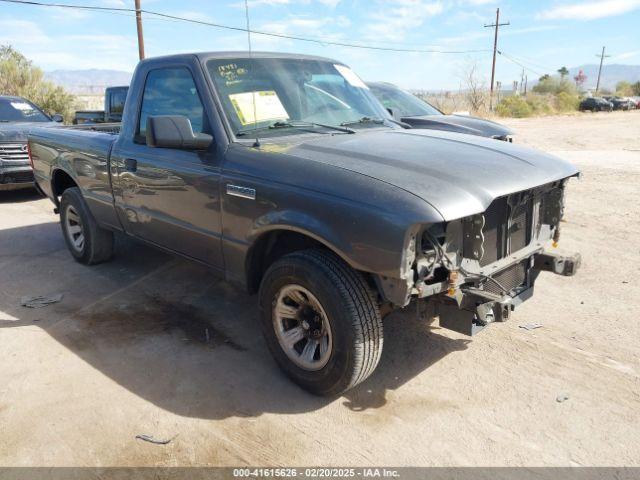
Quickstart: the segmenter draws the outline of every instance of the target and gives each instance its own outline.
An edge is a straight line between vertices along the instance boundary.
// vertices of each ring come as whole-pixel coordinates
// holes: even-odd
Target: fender
[[[302,234],[322,244],[341,258],[352,267],[359,270],[368,270],[357,259],[354,254],[352,245],[329,225],[303,212],[294,210],[283,210],[274,212],[270,212],[254,221],[254,227],[247,236],[247,240],[250,245],[249,254],[262,237],[274,231],[289,231]]]

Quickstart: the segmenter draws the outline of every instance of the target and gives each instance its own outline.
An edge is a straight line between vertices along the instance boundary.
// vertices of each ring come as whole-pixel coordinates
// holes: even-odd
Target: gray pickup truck
[[[122,116],[129,86],[106,87],[104,98],[104,110],[81,110],[76,112],[72,123],[75,125],[82,125],[102,123],[118,123],[122,121]]]
[[[36,181],[60,212],[62,232],[73,258],[88,265],[108,260],[113,254],[113,231],[120,231],[164,249],[208,265],[215,272],[259,295],[262,329],[269,348],[281,368],[297,383],[315,394],[334,395],[353,387],[372,374],[381,356],[383,341],[382,316],[415,302],[433,302],[443,326],[472,335],[491,322],[508,320],[514,307],[531,296],[535,280],[541,270],[571,276],[579,266],[579,255],[561,256],[546,248],[558,240],[566,182],[579,171],[560,159],[508,143],[457,133],[399,128],[354,72],[338,61],[309,56],[263,53],[218,52],[169,56],[144,60],[136,68],[119,131],[94,131],[69,128],[32,130],[29,141]]]

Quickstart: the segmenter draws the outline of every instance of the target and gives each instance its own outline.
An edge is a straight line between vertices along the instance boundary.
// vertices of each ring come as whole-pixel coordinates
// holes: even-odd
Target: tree
[[[562,80],[564,80],[564,77],[568,75],[569,75],[569,70],[564,66],[557,70],[557,71],[560,75]]]
[[[632,85],[633,96],[640,96],[640,81],[637,82]]]
[[[41,69],[35,66],[23,55],[9,45],[0,45],[0,94],[21,96],[36,104],[48,114],[60,113],[67,119],[71,118],[76,100],[74,96],[65,91],[62,87],[44,79],[44,75]]]
[[[539,78],[539,82],[542,82],[547,80],[551,77],[550,76],[549,74],[545,74],[543,75]]]
[[[583,70],[579,70],[578,74],[574,77],[574,78],[576,85],[579,89],[582,88],[583,84],[584,84],[588,77],[584,74]]]
[[[567,79],[565,78],[552,77],[548,76],[541,77],[538,83],[534,86],[532,90],[537,93],[548,94],[558,94],[562,92],[572,95],[576,94],[576,86]]]
[[[479,76],[478,72],[479,68],[477,62],[469,60],[466,65],[462,70],[459,76],[464,86],[464,91],[465,97],[471,111],[477,113],[485,109],[488,98],[488,95],[486,85]]]
[[[634,91],[633,87],[630,82],[625,81],[621,81],[616,84],[616,93],[621,96],[630,96],[634,95]]]

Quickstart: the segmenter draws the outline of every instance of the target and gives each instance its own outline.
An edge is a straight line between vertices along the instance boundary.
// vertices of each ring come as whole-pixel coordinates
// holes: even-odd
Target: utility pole
[[[139,59],[142,60],[145,58],[143,31],[141,12],[140,0],[135,0],[136,20],[138,41]]]
[[[610,55],[605,55],[605,46],[603,46],[601,55],[597,55],[595,56],[600,56],[600,62],[598,75],[596,89],[596,93],[597,95],[599,89],[603,64],[604,57],[605,58],[612,56]]]
[[[495,28],[494,40],[492,68],[491,81],[490,106],[491,111],[493,109],[493,105],[494,83],[495,76],[496,56],[497,52],[498,32],[500,26],[506,26],[511,24],[508,22],[502,24],[499,22],[500,10],[501,9],[497,8],[496,15],[496,19],[495,24],[484,25],[485,28]]]

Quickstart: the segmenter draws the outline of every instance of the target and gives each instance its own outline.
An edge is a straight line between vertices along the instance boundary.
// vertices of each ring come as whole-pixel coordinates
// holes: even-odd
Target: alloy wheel
[[[322,369],[327,363],[331,355],[333,345],[330,325],[326,314],[322,306],[315,296],[305,288],[299,285],[290,284],[281,288],[275,297],[273,304],[273,326],[281,348],[291,361],[304,370],[315,371]]]

